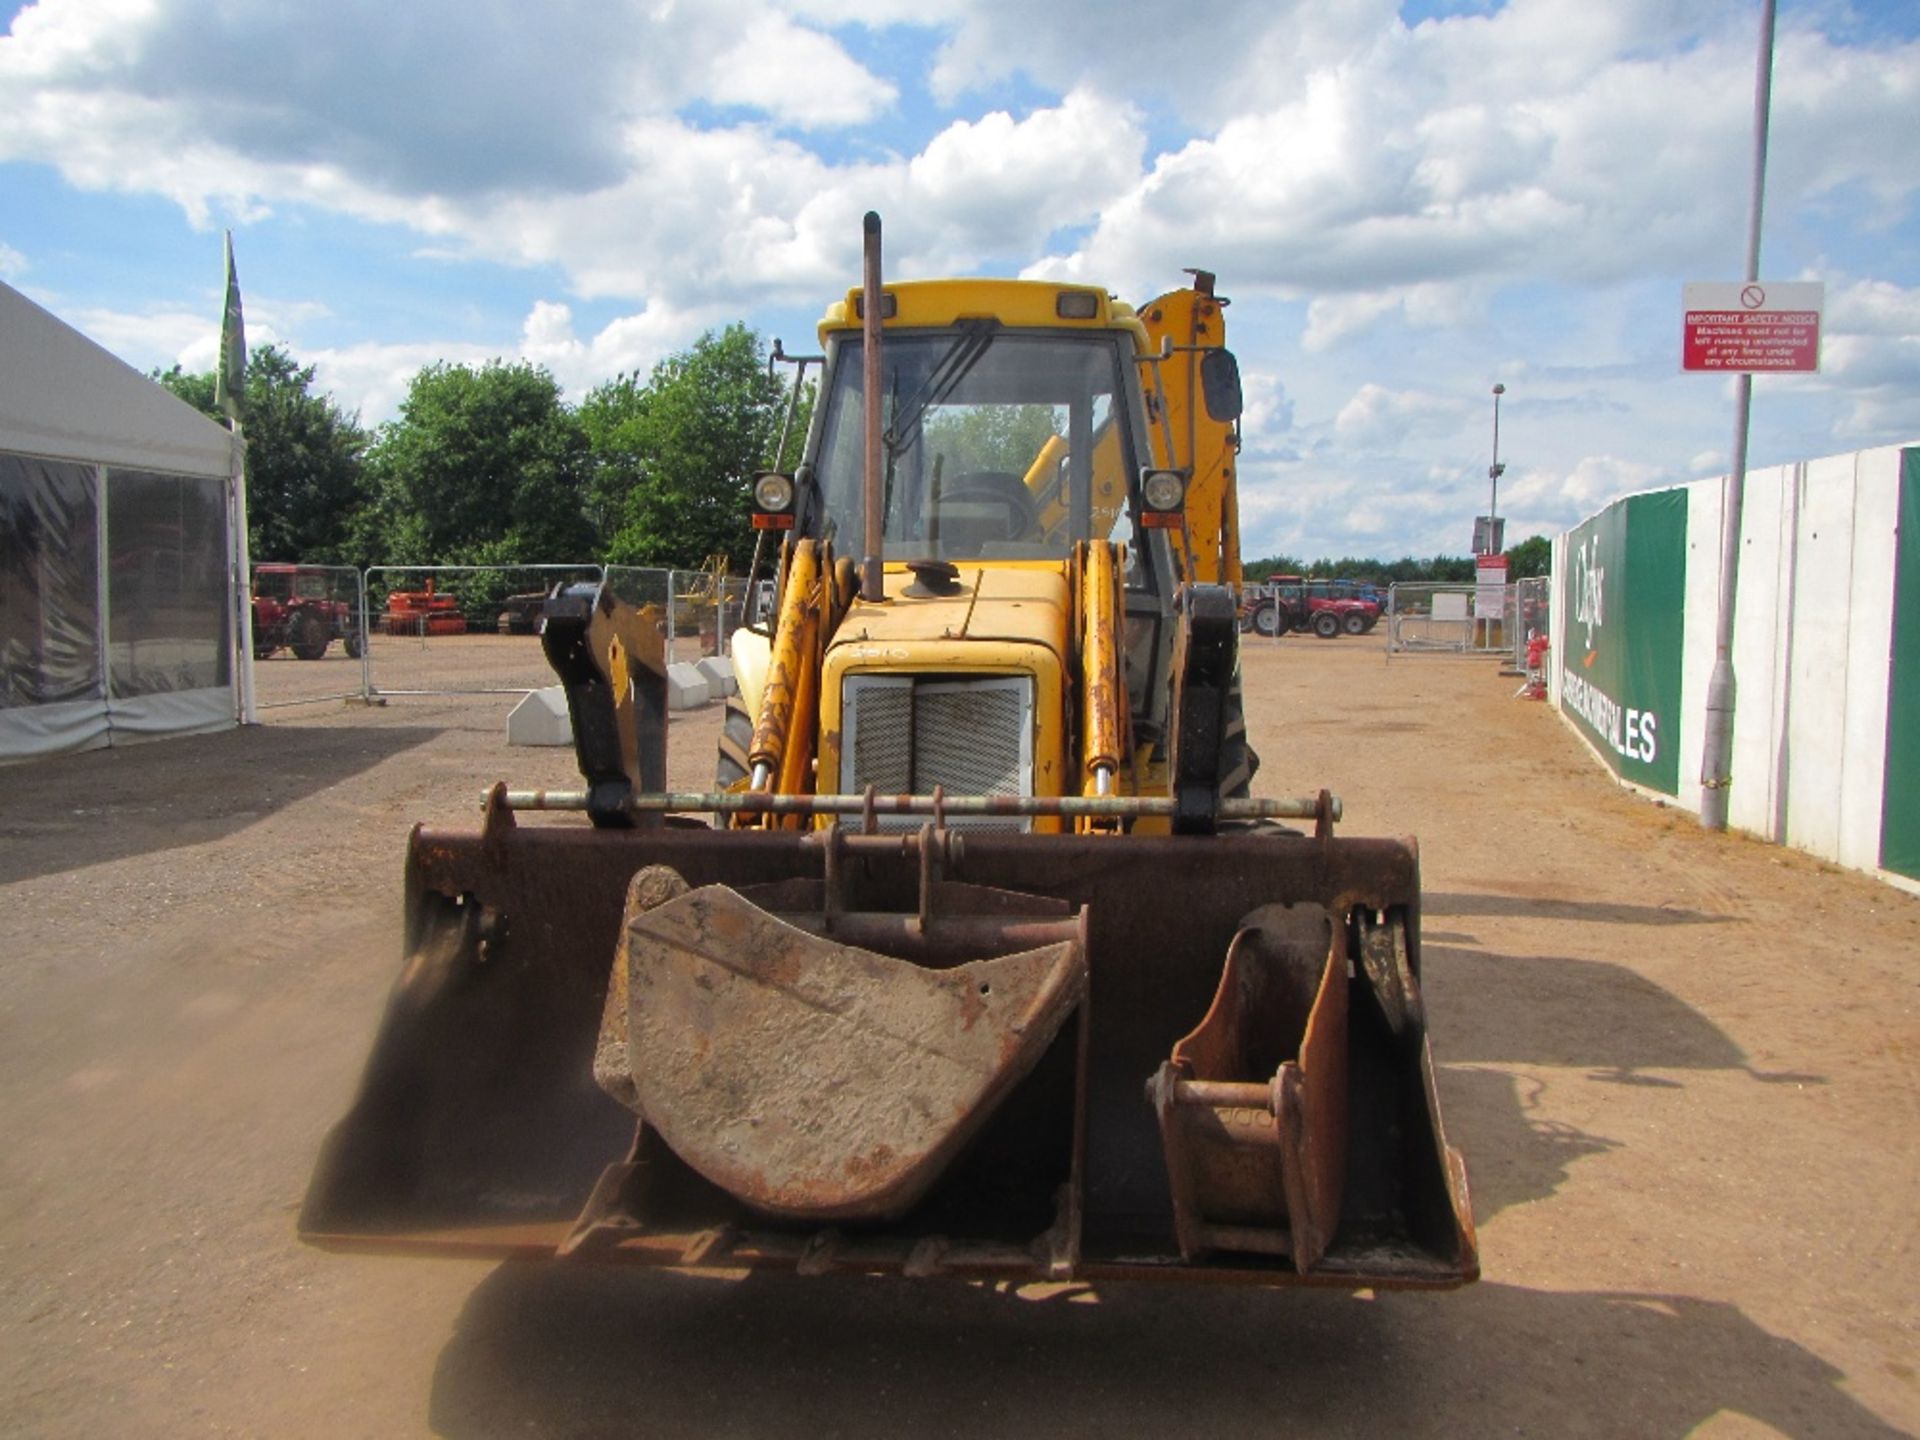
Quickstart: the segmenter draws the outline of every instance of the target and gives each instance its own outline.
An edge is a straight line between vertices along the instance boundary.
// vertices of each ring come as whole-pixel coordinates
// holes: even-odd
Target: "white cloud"
[[[598,332],[583,341],[575,331],[571,309],[564,303],[537,301],[524,323],[517,357],[547,367],[575,402],[594,386],[622,372],[646,374],[658,360],[690,343],[701,331],[735,317],[720,314],[696,315],[656,307],[611,321]]]
[[[893,103],[898,91],[854,61],[836,41],[774,13],[757,15],[741,28],[736,42],[716,55],[702,93],[711,102],[763,109],[775,117],[803,127],[848,125],[864,122]]]
[[[57,296],[40,300],[65,322],[134,368],[145,371],[179,364],[185,371],[200,372],[213,370],[218,355],[218,312],[211,304],[205,314],[174,308],[132,313],[90,306],[71,307],[61,304]],[[277,338],[270,328],[249,320],[249,345],[272,343]]]
[[[1517,0],[1492,16],[1375,29],[1218,128],[1157,159],[1136,190],[1109,211],[1080,248],[1053,263],[1055,272],[1080,276],[1157,274],[1200,249],[1240,288],[1315,299],[1315,342],[1323,346],[1359,333],[1422,286],[1479,283],[1525,276],[1589,287],[1655,271],[1710,271],[1737,249],[1745,208],[1753,40],[1747,20],[1716,5],[1588,4]],[[1848,49],[1811,33],[1782,33],[1768,203],[1773,214],[1856,185],[1898,209],[1920,189],[1920,149],[1881,143],[1907,126],[1920,100],[1920,43]],[[1221,60],[1231,77],[1236,59],[1260,52],[1257,40]]]
[[[631,0],[530,8],[498,0],[415,0],[401,8],[371,0],[292,8],[265,0],[229,0],[212,11],[173,0],[39,0],[0,42],[0,105],[9,115],[0,157],[56,164],[77,186],[166,193],[200,220],[212,206],[244,214],[250,203],[292,199],[408,222],[407,204],[509,193],[580,195],[618,182],[625,170],[622,136],[630,123],[700,102],[739,106],[806,127],[868,121],[894,99],[894,87],[853,60],[833,37],[796,23],[761,0],[706,0],[694,6]]]
[[[0,277],[12,281],[25,274],[29,266],[27,259],[20,251],[0,241]]]
[[[1383,318],[1397,311],[1410,327],[1430,329],[1463,327],[1480,319],[1494,286],[1485,280],[1470,282],[1432,283],[1315,297],[1308,305],[1308,324],[1302,338],[1302,348],[1309,353],[1325,350],[1350,337],[1363,334]]]
[[[1457,399],[1415,391],[1393,391],[1373,382],[1365,383],[1339,411],[1333,426],[1342,444],[1359,449],[1386,449],[1398,445],[1417,429],[1451,425],[1460,412]]]
[[[1751,7],[1715,0],[1518,0],[1407,25],[1395,0],[1195,0],[1177,16],[1139,0],[608,0],[531,10],[500,0],[347,1],[299,10],[258,0],[40,0],[0,40],[0,160],[55,166],[77,188],[168,197],[194,222],[329,227],[343,216],[395,229],[455,292],[462,261],[517,267],[519,334],[400,344],[365,329],[390,308],[283,273],[247,296],[251,338],[326,336],[325,349],[297,348],[346,405],[384,419],[421,363],[518,355],[547,364],[572,392],[682,346],[711,323],[827,301],[857,276],[860,213],[885,214],[891,275],[977,270],[1087,279],[1141,299],[1202,264],[1243,304],[1232,313],[1247,397],[1243,506],[1250,546],[1463,549],[1465,519],[1485,504],[1486,383],[1510,381],[1513,517],[1574,519],[1617,491],[1693,471],[1726,444],[1725,387],[1673,378],[1671,302],[1680,280],[1724,273],[1743,236],[1753,39]],[[1822,10],[1785,17],[1776,66],[1768,251],[1830,287],[1824,374],[1765,384],[1756,442],[1849,449],[1920,432],[1920,283],[1912,256],[1920,147],[1894,143],[1920,108],[1920,42],[1829,39]],[[214,307],[197,291],[178,301],[126,294],[75,301],[94,333],[139,365],[211,363]],[[41,231],[29,232],[41,286],[65,286]],[[626,314],[582,331],[576,317],[608,299]],[[20,275],[26,258],[0,244],[0,274]]]
[[[1620,497],[1676,479],[1665,467],[1608,455],[1580,457],[1570,468],[1535,467],[1503,477],[1502,507],[1513,510],[1529,510],[1550,516],[1566,526]]]
[[[903,25],[919,27],[942,26],[963,20],[971,0],[787,0],[786,8],[796,15],[832,27],[856,24],[875,29]]]
[[[1259,370],[1243,369],[1241,374],[1243,402],[1241,425],[1243,435],[1251,446],[1266,448],[1294,427],[1294,405],[1280,376]]]

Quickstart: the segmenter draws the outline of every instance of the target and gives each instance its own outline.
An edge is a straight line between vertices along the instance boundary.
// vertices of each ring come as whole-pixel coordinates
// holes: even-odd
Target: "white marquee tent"
[[[9,287],[0,283],[0,761],[98,747],[134,739],[219,729],[235,725],[244,665],[236,663],[237,570],[233,444],[227,431]]]

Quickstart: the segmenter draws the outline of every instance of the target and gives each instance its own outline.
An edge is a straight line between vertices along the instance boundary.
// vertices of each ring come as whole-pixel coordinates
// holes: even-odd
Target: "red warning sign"
[[[1814,372],[1819,369],[1819,344],[1824,287],[1820,282],[1784,282],[1768,284],[1688,283],[1683,288],[1684,312],[1682,367],[1684,371],[1768,373]]]

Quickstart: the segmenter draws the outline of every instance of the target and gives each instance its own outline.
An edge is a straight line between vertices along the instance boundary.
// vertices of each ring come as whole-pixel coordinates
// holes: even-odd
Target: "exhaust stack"
[[[870,211],[864,216],[863,295],[863,344],[865,411],[864,501],[865,528],[862,567],[862,599],[871,602],[884,601],[883,543],[884,515],[881,408],[882,370],[881,224],[878,213]]]

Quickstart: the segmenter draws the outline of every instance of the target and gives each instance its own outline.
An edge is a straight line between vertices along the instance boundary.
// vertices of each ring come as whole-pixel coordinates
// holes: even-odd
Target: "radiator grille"
[[[1031,793],[1031,679],[1012,675],[974,679],[858,675],[846,683],[843,725],[845,735],[841,787],[845,793],[861,793],[871,783],[880,794],[931,794],[937,785],[954,795],[1022,795]],[[1025,818],[954,817],[955,828],[1018,830],[1031,828]],[[924,818],[882,817],[882,829],[916,829]]]

